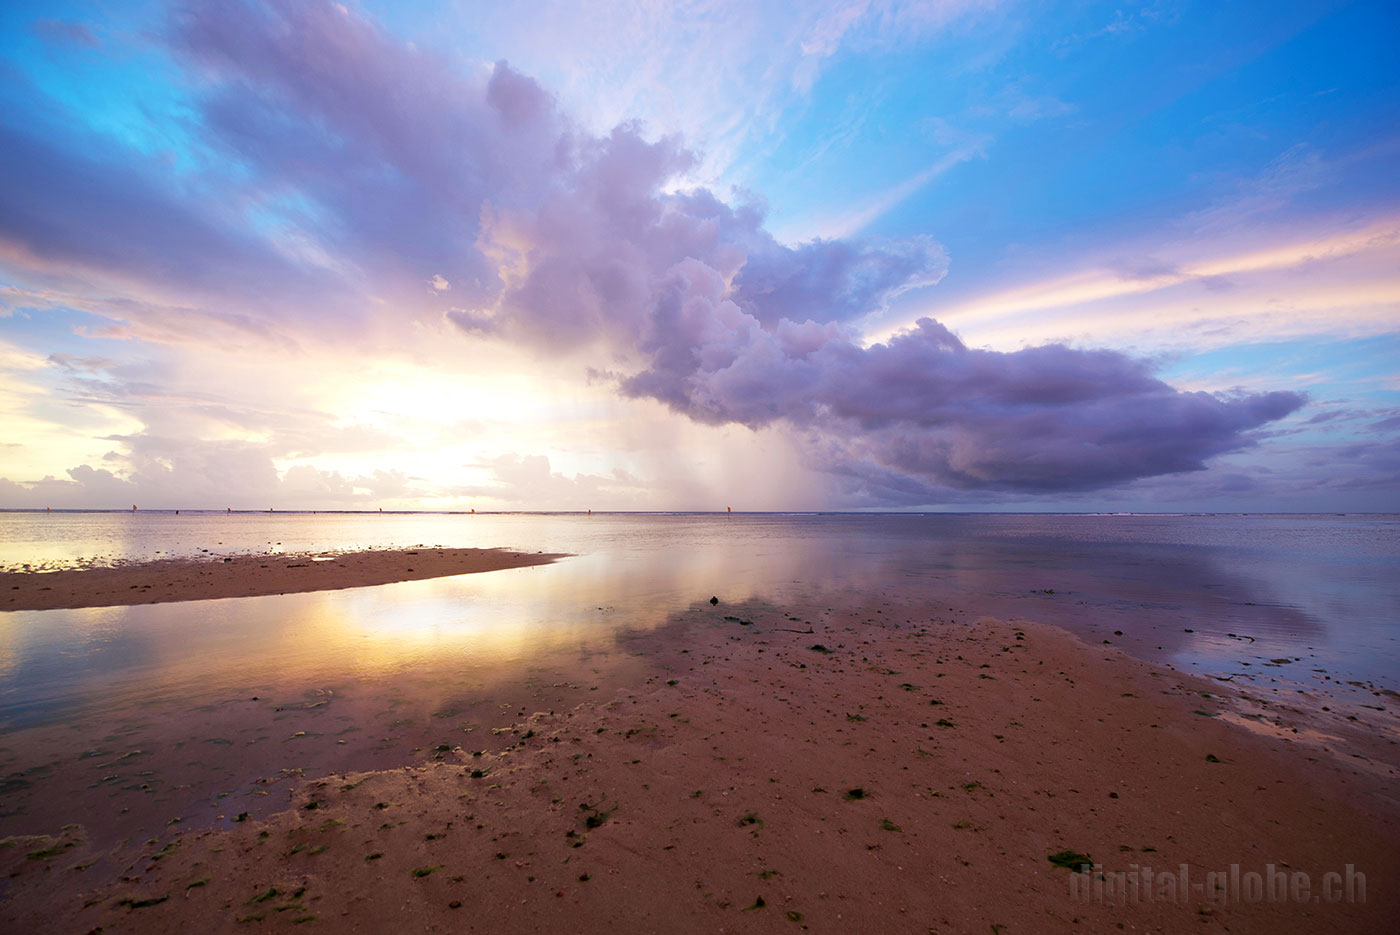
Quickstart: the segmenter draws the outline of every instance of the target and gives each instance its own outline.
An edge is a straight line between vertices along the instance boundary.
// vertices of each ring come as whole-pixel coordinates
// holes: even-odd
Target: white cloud
[[[926,314],[946,323],[971,344],[1008,348],[1053,341],[1144,349],[1197,349],[1318,334],[1348,336],[1394,332],[1400,317],[1400,216],[1341,231],[1332,222],[1320,223],[1310,232],[1303,223],[1211,241],[1173,240],[1119,247],[1116,255],[1087,259],[1081,267],[1047,279],[1031,280],[1010,288],[923,306],[896,324],[883,326],[867,335],[869,343],[884,340]]]

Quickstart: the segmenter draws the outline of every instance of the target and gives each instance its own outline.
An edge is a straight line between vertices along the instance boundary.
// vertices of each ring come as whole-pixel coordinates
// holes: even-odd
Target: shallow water
[[[812,591],[918,586],[968,602],[984,598],[1088,632],[1089,622],[1069,608],[1090,607],[1098,614],[1136,613],[1196,630],[1196,638],[1145,653],[1157,659],[1196,661],[1218,657],[1213,639],[1244,631],[1280,652],[1310,651],[1356,676],[1387,679],[1400,672],[1400,518],[1392,515],[1132,515],[972,515],[316,514],[183,513],[0,513],[0,568],[46,567],[262,552],[306,552],[417,545],[504,547],[575,554],[526,597],[502,588],[491,600],[515,600],[508,613],[564,619],[578,603],[676,606],[707,590],[781,597],[795,588]],[[26,663],[26,644],[54,642],[18,631],[67,628],[64,610],[38,624],[9,624],[0,653],[0,678]],[[117,631],[158,610],[134,608],[116,612]],[[424,599],[411,612],[440,620],[445,610]],[[515,623],[502,613],[491,624],[509,629]]]
[[[1054,623],[1160,663],[1199,672],[1335,690],[1350,681],[1393,687],[1400,669],[1400,516],[701,515],[524,515],[142,514],[0,514],[0,566],[56,567],[162,557],[424,545],[489,546],[572,554],[552,565],[340,591],[143,606],[0,613],[0,834],[44,830],[63,813],[116,834],[144,833],[155,822],[219,819],[284,805],[270,790],[289,768],[315,773],[391,766],[429,756],[439,743],[487,749],[494,730],[539,707],[566,707],[636,677],[644,663],[617,649],[618,632],[650,628],[715,594],[726,608],[868,606],[889,593],[923,598],[931,621],[951,624],[985,613]]]

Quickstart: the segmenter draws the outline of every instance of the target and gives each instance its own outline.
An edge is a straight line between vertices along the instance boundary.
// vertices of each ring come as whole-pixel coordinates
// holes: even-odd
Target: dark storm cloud
[[[932,496],[938,486],[1047,492],[1091,489],[1155,475],[1203,469],[1208,458],[1252,445],[1248,432],[1296,410],[1304,400],[1297,393],[1283,392],[1222,398],[1211,394],[1180,392],[1153,376],[1147,363],[1110,351],[1085,351],[1052,344],[1008,353],[968,348],[943,326],[924,318],[913,331],[864,349],[837,327],[785,322],[768,331],[722,298],[712,278],[708,292],[692,278],[680,277],[658,303],[654,325],[640,346],[651,355],[651,367],[622,381],[624,393],[659,399],[677,411],[710,423],[738,422],[757,428],[780,419],[844,438],[845,473],[860,473],[850,461],[878,466],[877,483]]]

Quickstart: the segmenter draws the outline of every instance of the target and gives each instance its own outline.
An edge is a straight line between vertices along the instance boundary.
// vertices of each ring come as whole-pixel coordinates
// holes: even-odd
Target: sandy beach
[[[0,935],[323,933],[987,935],[1400,935],[1400,1],[1261,3],[793,0],[617,3],[347,0],[146,0],[4,4],[0,169]]]
[[[242,555],[199,561],[179,559],[37,573],[0,572],[0,610],[41,610],[145,604],[331,590],[531,566],[554,561],[562,556],[494,549],[424,547],[416,549],[384,549],[313,555],[294,554]]]
[[[116,843],[89,834],[80,817],[46,835],[13,836],[0,842],[1,918],[13,930],[135,932],[299,930],[401,931],[872,932],[1226,931],[1235,932],[1387,932],[1400,910],[1400,818],[1393,723],[1376,729],[1370,758],[1330,749],[1325,730],[1249,729],[1248,703],[1225,686],[1162,669],[1049,627],[879,594],[828,607],[697,601],[656,628],[622,635],[614,653],[629,664],[607,692],[560,684],[540,707],[513,701],[483,730],[389,768],[276,772],[259,781],[268,807],[256,817],[223,812],[201,827],[179,823]],[[1091,862],[1088,874],[1060,865]]]

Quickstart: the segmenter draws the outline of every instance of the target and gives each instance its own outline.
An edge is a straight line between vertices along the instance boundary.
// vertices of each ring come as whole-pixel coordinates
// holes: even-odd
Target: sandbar
[[[409,549],[378,549],[310,555],[286,554],[239,555],[208,559],[171,559],[112,566],[44,572],[0,572],[0,610],[42,610],[161,603],[179,601],[271,595],[369,586],[547,564],[565,556],[555,554],[529,553],[493,548],[419,548]]]

